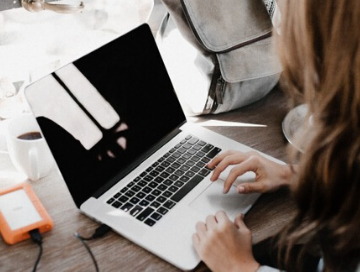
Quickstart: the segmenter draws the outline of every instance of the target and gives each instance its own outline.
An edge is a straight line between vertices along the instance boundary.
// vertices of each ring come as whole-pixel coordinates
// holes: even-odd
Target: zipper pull
[[[222,77],[221,74],[220,76],[217,80],[216,88],[215,90],[215,94],[216,100],[218,104],[223,104],[223,98],[225,86],[225,81]]]

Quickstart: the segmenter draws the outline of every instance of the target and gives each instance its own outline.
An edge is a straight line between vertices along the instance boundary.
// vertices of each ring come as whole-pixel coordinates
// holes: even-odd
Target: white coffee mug
[[[7,144],[8,152],[12,162],[16,168],[18,170],[24,173],[30,180],[35,181],[47,175],[50,171],[54,164],[54,160],[52,155],[37,123],[35,117],[31,114],[24,114],[10,119],[7,129]]]

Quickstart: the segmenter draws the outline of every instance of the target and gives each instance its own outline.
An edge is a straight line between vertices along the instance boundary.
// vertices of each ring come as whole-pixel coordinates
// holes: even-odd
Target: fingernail
[[[245,191],[245,188],[243,186],[239,186],[241,187],[238,187],[238,192],[241,193]]]

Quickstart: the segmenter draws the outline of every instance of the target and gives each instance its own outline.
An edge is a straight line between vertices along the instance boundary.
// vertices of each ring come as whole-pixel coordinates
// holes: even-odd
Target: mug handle
[[[39,158],[37,150],[35,148],[31,148],[29,151],[29,166],[30,164],[29,178],[31,181],[35,181],[39,179],[40,178],[39,165]]]

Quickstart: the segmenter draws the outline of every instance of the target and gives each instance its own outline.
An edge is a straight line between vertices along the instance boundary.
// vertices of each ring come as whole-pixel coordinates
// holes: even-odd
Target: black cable
[[[37,244],[39,247],[39,253],[33,269],[33,272],[35,272],[40,261],[42,254],[43,249],[42,244],[42,237],[39,231],[39,229],[33,229],[35,230],[31,230],[29,233],[33,242]]]
[[[90,248],[85,241],[90,240],[97,238],[103,237],[111,228],[108,226],[104,224],[102,224],[96,229],[92,236],[88,237],[83,237],[81,236],[76,232],[74,235],[84,246],[90,255],[93,261],[96,271],[97,272],[99,271],[98,265],[95,257],[92,252]]]
[[[76,238],[80,241],[81,241],[81,242],[89,253],[93,261],[96,271],[97,272],[99,271],[98,265],[94,255],[93,254],[89,246],[86,244],[85,239],[84,239],[77,233],[74,234]]]

